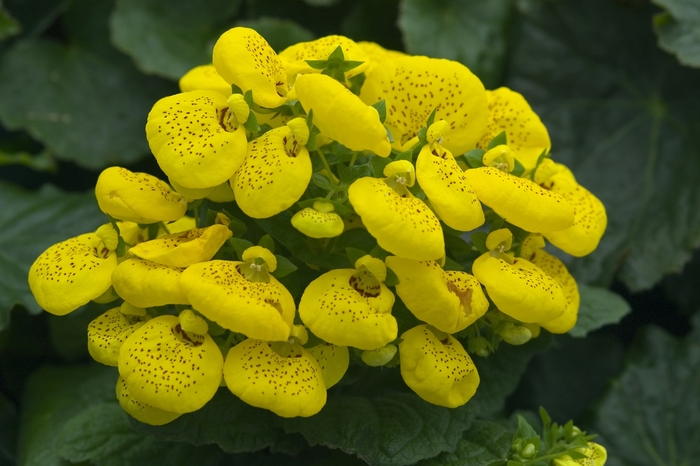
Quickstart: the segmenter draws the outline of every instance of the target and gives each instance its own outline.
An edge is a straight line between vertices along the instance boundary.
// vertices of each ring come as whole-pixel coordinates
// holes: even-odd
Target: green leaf
[[[525,172],[525,168],[516,158],[514,161],[514,170],[510,173],[514,176],[520,177]]]
[[[0,1],[0,42],[11,37],[18,34],[21,30],[21,25],[17,21],[3,6]]]
[[[349,260],[353,267],[354,267],[354,265],[359,259],[367,254],[366,252],[360,249],[349,247],[345,247],[345,251]]]
[[[67,46],[45,39],[26,39],[17,42],[7,50],[0,61],[0,119],[8,129],[24,129],[44,145],[59,159],[72,161],[86,168],[99,169],[108,165],[131,163],[148,153],[148,146],[143,135],[145,118],[153,103],[165,93],[173,90],[164,81],[145,77],[136,71],[127,58],[115,53],[107,53],[102,50],[91,50],[78,43]]]
[[[674,58],[659,50],[649,26],[653,8],[643,4],[637,7],[605,0],[592,0],[584,2],[547,1],[526,16],[520,32],[515,35],[510,74],[506,84],[522,92],[540,115],[552,138],[552,158],[573,168],[578,182],[599,197],[608,210],[608,229],[597,250],[586,258],[569,261],[571,270],[581,282],[609,286],[616,273],[631,291],[649,288],[661,279],[664,274],[680,270],[700,241],[700,153],[700,133],[694,130],[700,122],[700,94],[695,92],[700,72],[680,66]]]
[[[324,190],[330,192],[333,188],[329,179],[324,175],[315,172],[312,176],[311,180],[314,185]]]
[[[373,104],[372,107],[376,109],[379,115],[380,122],[383,124],[385,122],[386,118],[386,101],[383,99]]]
[[[457,262],[449,257],[445,257],[445,263],[443,267],[443,270],[459,271],[463,271],[465,268],[458,262]]]
[[[242,260],[243,251],[255,245],[253,243],[245,239],[232,237],[228,240],[229,242],[236,252],[239,260]]]
[[[367,164],[355,165],[351,167],[346,167],[339,163],[339,181],[340,186],[349,186],[356,180],[360,178],[365,177],[372,176],[373,172],[372,164]]]
[[[434,458],[418,462],[415,466],[483,466],[499,461],[506,461],[507,457],[510,452],[513,437],[512,433],[498,423],[482,420],[476,420],[464,434],[464,438],[460,440],[455,451],[442,453]]]
[[[315,39],[314,33],[294,21],[287,19],[281,19],[269,17],[260,17],[253,20],[246,20],[237,22],[236,26],[243,26],[251,28],[257,31],[260,35],[264,37],[270,45],[275,51],[279,52],[291,45],[301,42],[306,42]]]
[[[657,14],[653,19],[654,28],[658,36],[658,46],[675,55],[682,64],[694,67],[700,67],[700,3],[680,0],[652,0],[656,5],[665,8],[665,12]]]
[[[91,321],[108,310],[120,306],[121,300],[116,302],[105,304],[99,304],[92,302],[64,316],[48,315],[49,334],[52,346],[62,359],[69,362],[77,362],[89,359],[87,333],[86,329]]]
[[[403,33],[407,50],[410,54],[452,59],[461,62],[466,65],[485,82],[487,88],[495,87],[498,83],[505,58],[507,28],[513,9],[513,3],[509,0],[473,0],[466,2],[459,0],[445,0],[438,2],[427,0],[402,0],[398,24]]]
[[[492,149],[500,145],[507,145],[507,136],[505,131],[502,131],[502,132],[496,135],[489,143],[487,147],[487,151],[488,150]]]
[[[312,6],[317,7],[329,7],[334,5],[340,1],[338,0],[304,0],[305,3]]]
[[[577,323],[574,328],[569,331],[569,334],[575,337],[584,337],[590,332],[606,325],[617,323],[626,315],[631,311],[631,307],[622,297],[615,293],[604,288],[592,287],[585,285],[579,285],[579,291],[581,299]]]
[[[387,157],[372,156],[371,161],[370,159],[370,164],[372,168],[372,172],[374,177],[382,178],[384,177],[383,172],[384,168],[393,161]]]
[[[486,240],[488,236],[488,233],[484,232],[471,233],[470,238],[474,247],[482,254],[488,251],[488,249],[486,246]]]
[[[474,168],[478,168],[484,166],[483,161],[483,156],[486,151],[482,149],[477,148],[469,151],[466,153],[464,155],[470,167]]]
[[[400,284],[400,281],[398,277],[395,273],[391,268],[387,267],[387,273],[386,277],[384,281],[384,285],[388,287],[394,287],[399,284]]]
[[[17,408],[6,396],[0,393],[0,465],[7,466],[16,464],[15,451],[17,438]]]
[[[26,278],[31,265],[38,256],[51,245],[86,232],[94,231],[101,223],[106,223],[106,219],[97,207],[93,193],[80,194],[66,193],[48,185],[37,192],[31,193],[0,183],[0,195],[3,207],[0,211],[0,275],[3,279],[0,283],[0,329],[4,328],[8,322],[10,309],[16,304],[22,305],[34,314],[42,311],[30,292]]]
[[[218,36],[225,31],[228,21],[238,9],[241,0],[204,0],[197,2],[163,2],[156,0],[118,0],[110,22],[111,38],[116,47],[131,56],[139,69],[146,73],[177,80],[190,69],[196,66],[211,63],[211,50]]]
[[[279,279],[285,277],[291,273],[295,272],[297,270],[297,266],[292,263],[289,259],[283,256],[279,255],[275,255],[277,259],[277,268],[272,274],[275,278]]]
[[[258,245],[263,247],[267,249],[274,254],[275,250],[275,243],[271,236],[267,234],[261,237],[258,243]]]
[[[694,464],[700,455],[700,399],[697,388],[700,384],[700,341],[697,331],[681,343],[660,329],[651,327],[647,330],[632,349],[624,372],[597,406],[594,430],[602,435],[599,442],[606,446],[609,455],[621,464],[633,464],[637,466],[656,466],[662,464]]]
[[[311,418],[293,418],[280,420],[286,432],[301,433],[311,446],[321,444],[353,454],[365,460],[369,465],[398,466],[412,464],[419,460],[433,457],[444,451],[453,451],[471,422],[473,407],[469,403],[461,408],[449,409],[427,403],[412,393],[390,392],[383,395],[374,394],[371,398],[363,396],[330,396],[323,410]]]
[[[407,161],[412,162],[413,156],[413,151],[411,150],[407,150],[409,151],[402,152],[397,155],[394,159],[394,161],[406,160]]]

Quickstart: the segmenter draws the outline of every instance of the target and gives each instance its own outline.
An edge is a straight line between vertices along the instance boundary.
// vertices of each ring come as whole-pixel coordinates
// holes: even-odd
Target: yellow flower
[[[208,227],[194,229],[183,232],[164,235],[152,240],[141,243],[129,249],[130,253],[142,259],[173,267],[185,268],[193,264],[210,260],[225,242],[231,237],[232,233],[227,226],[215,224]]]
[[[173,189],[185,198],[189,202],[199,199],[203,199],[213,193],[216,188],[215,186],[203,188],[189,188],[181,185],[173,180],[169,179],[169,182]]]
[[[216,260],[193,265],[185,270],[180,279],[180,284],[191,305],[209,319],[230,330],[244,334],[249,337],[269,341],[282,341],[288,338],[295,314],[295,306],[293,298],[284,286],[263,270],[257,271],[265,274],[269,281],[250,281],[243,275],[259,265],[255,261],[237,262]]]
[[[316,359],[321,369],[326,390],[337,384],[342,378],[346,372],[349,366],[349,352],[347,346],[340,346],[324,343],[308,349],[308,352]]]
[[[561,196],[574,207],[574,222],[572,226],[561,231],[549,232],[545,235],[550,242],[560,249],[576,257],[581,257],[589,254],[595,250],[607,226],[607,217],[605,207],[599,199],[585,188],[578,184],[572,172],[566,166],[554,162],[548,159],[541,164],[535,176],[535,181],[546,189]],[[548,170],[551,174],[544,175]]]
[[[221,203],[225,203],[234,201],[235,197],[231,186],[229,180],[228,182],[223,183],[214,189],[214,191],[207,196],[207,200],[208,199],[214,202]]]
[[[141,402],[133,397],[122,377],[118,377],[116,388],[116,396],[123,410],[128,414],[137,420],[144,423],[157,426],[169,423],[181,416],[181,413],[176,413],[162,410]]]
[[[231,94],[231,85],[226,82],[218,73],[213,65],[209,64],[195,67],[182,76],[179,81],[179,87],[181,92],[188,92],[198,90],[209,90],[218,92],[227,97]]]
[[[409,310],[419,319],[432,325],[443,332],[452,333],[458,332],[470,325],[487,312],[489,304],[478,281],[471,275],[465,272],[453,271],[444,271],[435,261],[426,261],[420,262],[393,256],[386,258],[387,264],[397,275],[399,283],[396,287],[396,292]]]
[[[187,202],[182,196],[171,190],[166,183],[151,175],[144,173],[134,173],[125,168],[119,167],[111,167],[102,171],[96,183],[95,194],[100,209],[105,213],[116,219],[142,224],[156,223],[160,221],[170,221],[179,219],[184,215],[187,209]]]
[[[299,100],[307,113],[313,110],[313,123],[320,131],[324,135],[355,151],[369,150],[382,157],[386,157],[392,152],[385,128],[380,121],[378,111],[364,103],[348,89],[336,80],[328,76],[319,74],[300,75],[296,80],[295,89]]]
[[[396,143],[400,146],[416,136],[419,130],[424,127],[431,112],[437,108],[435,121],[446,120],[449,126],[441,143],[447,149],[454,154],[461,154],[475,147],[485,131],[488,117],[487,97],[482,82],[462,64],[453,61],[417,56],[407,56],[388,61],[376,66],[362,87],[361,98],[366,104],[373,104],[381,100],[386,100],[387,114],[386,125],[391,131]]]
[[[382,283],[386,275],[386,267],[380,260],[365,256],[357,261],[355,269],[336,269],[322,275],[310,283],[304,292],[299,305],[299,314],[305,325],[316,335],[333,345],[351,346],[366,350],[379,348],[396,339],[398,329],[396,319],[390,314],[395,300],[392,292]]]
[[[326,388],[318,362],[300,345],[283,342],[275,343],[248,338],[229,350],[224,367],[224,378],[230,391],[250,405],[267,409],[282,417],[311,416],[319,412],[326,402]]]
[[[292,133],[292,129],[288,126],[273,129],[248,144],[248,154],[243,164],[230,181],[237,204],[246,215],[255,218],[267,218],[282,212],[297,202],[306,189],[312,176],[312,166],[308,151],[304,145],[306,141],[300,142]]]
[[[364,363],[371,367],[380,367],[385,365],[392,361],[399,349],[393,344],[388,344],[386,346],[372,350],[366,350],[361,353],[361,358]]]
[[[565,265],[561,260],[542,249],[545,245],[544,241],[540,235],[531,235],[523,241],[521,248],[521,255],[541,269],[546,274],[551,277],[559,284],[563,291],[566,301],[566,306],[562,315],[554,319],[537,323],[552,333],[562,334],[567,332],[573,328],[577,322],[577,318],[580,302],[580,297],[578,287],[575,279],[569,272]]]
[[[407,54],[397,51],[385,49],[377,43],[365,41],[361,41],[356,44],[362,49],[369,59],[369,65],[364,72],[367,77],[378,67],[380,67],[388,61],[397,58],[406,57]]]
[[[121,307],[116,307],[107,311],[90,322],[87,333],[88,337],[88,351],[92,358],[99,363],[111,366],[117,366],[120,349],[123,343],[133,332],[139,328],[150,318],[143,309],[132,306],[125,302]],[[122,308],[140,309],[141,313],[123,313]]]
[[[116,292],[121,298],[130,303],[143,308],[159,306],[170,304],[190,304],[180,285],[179,279],[182,273],[181,268],[158,264],[150,261],[138,259],[129,259],[120,263],[112,274],[112,283]]]
[[[505,87],[501,87],[493,91],[487,91],[489,113],[487,130],[483,135],[478,143],[479,148],[486,149],[493,138],[505,130],[509,148],[513,150],[515,158],[527,169],[534,168],[541,152],[551,150],[551,142],[546,128],[537,115],[531,108],[522,95]]]
[[[213,51],[213,63],[219,75],[229,84],[235,84],[245,93],[252,89],[255,103],[265,108],[275,108],[285,103],[287,92],[287,75],[281,60],[263,37],[253,29],[242,27],[236,27],[222,34],[215,44]]]
[[[100,238],[95,233],[87,233],[53,245],[41,254],[31,266],[28,277],[30,289],[38,304],[48,312],[57,315],[65,315],[94,299],[99,297],[110,288],[112,271],[117,267],[118,260],[116,254],[108,249]]]
[[[407,188],[413,184],[414,170],[409,161],[391,162],[383,171],[388,178],[384,180],[368,177],[361,178],[352,183],[348,191],[349,200],[370,234],[374,237],[382,248],[398,256],[416,260],[434,260],[445,256],[443,232],[438,219],[423,201],[412,196]]]
[[[159,409],[175,413],[184,413],[196,411],[205,405],[214,395],[219,387],[222,378],[223,358],[220,350],[208,334],[201,335],[188,332],[182,329],[177,317],[170,315],[161,315],[149,321],[136,331],[122,344],[118,363],[119,373],[132,396],[139,401]]]
[[[555,466],[604,466],[607,459],[607,450],[602,446],[593,442],[588,442],[588,448],[579,448],[577,451],[587,456],[587,458],[573,459],[568,455],[563,455],[554,459],[553,461]]]
[[[414,327],[401,335],[402,341],[399,345],[400,364],[401,374],[406,384],[424,400],[436,405],[453,408],[463,405],[474,396],[480,381],[478,373],[471,359],[458,340],[449,335],[432,329],[426,324]]]
[[[324,201],[315,201],[312,208],[307,207],[298,212],[292,217],[291,222],[293,226],[307,236],[314,238],[330,238],[338,236],[344,232],[344,224],[343,220],[338,214],[334,212],[334,207],[332,203]]]
[[[416,175],[419,183],[439,217],[450,227],[460,231],[470,231],[482,225],[485,220],[482,207],[475,193],[461,169],[457,164],[452,154],[437,143],[424,146],[421,150],[416,161]]]
[[[543,188],[528,179],[517,177],[493,167],[482,167],[474,169],[470,169],[464,172],[466,177],[481,202],[490,207],[500,216],[510,223],[530,232],[536,232],[547,233],[568,228],[574,223],[574,211],[572,205],[561,196]]]
[[[187,188],[206,188],[219,185],[228,180],[242,164],[246,154],[247,141],[244,122],[238,121],[229,107],[226,96],[214,91],[202,90],[188,92],[162,98],[153,107],[148,116],[146,127],[146,133],[150,148],[163,172],[173,181]]]
[[[342,49],[345,61],[358,61],[363,63],[345,73],[346,78],[351,78],[365,71],[368,67],[370,63],[369,58],[362,47],[349,38],[338,35],[331,35],[311,41],[302,42],[289,46],[278,55],[282,60],[287,73],[289,82],[293,82],[298,74],[319,73],[323,70],[312,68],[307,62],[307,60],[326,60],[339,45]]]

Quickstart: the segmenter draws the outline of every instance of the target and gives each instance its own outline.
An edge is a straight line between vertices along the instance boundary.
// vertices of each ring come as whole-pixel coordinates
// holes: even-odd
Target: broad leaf
[[[6,397],[0,392],[0,465],[5,466],[16,464],[15,450],[16,448],[17,424],[17,407]]]
[[[18,22],[2,5],[0,2],[0,41],[4,40],[15,35],[19,33],[21,29],[21,25]]]
[[[653,0],[653,2],[667,11],[654,16],[654,28],[658,36],[658,43],[661,48],[677,56],[678,60],[685,65],[695,67],[700,67],[700,4],[696,2],[679,0]]]
[[[473,423],[470,429],[466,431],[463,439],[459,442],[455,451],[448,453],[443,453],[434,458],[417,463],[416,466],[483,466],[498,461],[505,461],[511,449],[513,434],[498,423],[480,420]]]
[[[473,0],[466,2],[459,0],[402,0],[399,19],[399,26],[403,33],[407,51],[412,54],[443,58],[459,61],[466,65],[490,87],[496,86],[499,81],[505,57],[506,47],[506,29],[512,14],[513,2],[509,0]]]
[[[571,261],[571,270],[582,282],[609,285],[617,271],[630,290],[650,288],[667,273],[679,270],[689,258],[691,251],[700,241],[700,155],[698,151],[699,133],[693,129],[700,123],[700,95],[696,91],[700,72],[682,67],[674,59],[658,49],[650,26],[652,8],[609,0],[569,1],[550,1],[526,15],[519,32],[514,35],[514,50],[507,84],[523,93],[543,119],[552,138],[552,157],[571,166],[580,183],[600,198],[606,206],[609,220],[608,229],[597,250],[588,257]]]
[[[584,337],[590,332],[606,325],[613,324],[618,322],[631,311],[631,307],[622,297],[615,293],[604,288],[580,285],[579,290],[581,299],[577,322],[574,328],[569,331],[569,334],[575,337]]]
[[[237,26],[245,26],[253,29],[263,36],[273,49],[278,52],[291,45],[301,42],[311,41],[315,38],[315,34],[292,20],[267,17],[262,17],[254,20],[246,20],[237,22]]]
[[[27,281],[27,274],[32,263],[44,250],[53,244],[93,230],[107,219],[98,209],[92,193],[80,194],[64,193],[48,185],[33,194],[4,184],[0,184],[0,197],[3,207],[0,211],[0,275],[4,278],[0,283],[0,330],[7,325],[10,310],[14,304],[20,304],[36,314],[40,309],[30,292]]]
[[[700,453],[700,399],[698,392],[700,381],[700,339],[697,332],[681,343],[658,328],[649,328],[633,350],[626,369],[597,407],[597,418],[594,425],[608,451],[609,455],[620,463],[641,466],[654,466],[662,464],[692,465],[696,463]]]
[[[218,36],[231,26],[230,21],[240,5],[240,0],[206,0],[195,2],[164,2],[156,0],[118,0],[110,24],[112,40],[116,47],[133,57],[136,64],[143,72],[177,80],[190,69],[196,66],[211,63],[211,51]]]

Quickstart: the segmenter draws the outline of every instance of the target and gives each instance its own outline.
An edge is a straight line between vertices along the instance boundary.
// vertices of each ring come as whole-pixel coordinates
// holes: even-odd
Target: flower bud
[[[384,366],[393,359],[397,351],[397,347],[391,343],[385,346],[377,349],[364,351],[361,355],[362,360],[369,366],[376,367]]]
[[[532,334],[529,329],[521,325],[516,325],[510,322],[506,322],[503,327],[498,332],[501,337],[508,343],[515,346],[524,344],[531,340]]]

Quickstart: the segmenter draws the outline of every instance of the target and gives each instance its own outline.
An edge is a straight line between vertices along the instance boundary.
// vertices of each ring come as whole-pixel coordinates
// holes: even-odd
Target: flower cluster
[[[454,61],[402,54],[336,35],[294,45],[277,54],[255,30],[239,27],[223,33],[213,49],[213,64],[196,67],[180,79],[181,93],[160,99],[149,112],[146,131],[149,146],[168,181],[115,166],[102,171],[95,189],[97,202],[110,221],[97,230],[52,246],[39,257],[30,270],[29,283],[38,303],[47,311],[62,316],[91,301],[115,303],[115,307],[93,321],[88,328],[90,353],[97,362],[118,367],[117,396],[125,411],[139,420],[157,426],[205,406],[222,384],[243,401],[285,417],[310,416],[324,408],[328,389],[341,381],[350,363],[399,368],[405,384],[427,402],[446,407],[463,406],[476,392],[480,378],[470,354],[487,357],[502,342],[518,346],[546,331],[563,334],[575,326],[579,304],[578,286],[564,264],[545,249],[547,242],[577,258],[595,250],[608,222],[603,204],[576,181],[569,168],[551,159],[548,131],[521,95],[504,87],[489,92],[469,69]],[[259,232],[270,217],[285,222],[302,241],[293,243],[280,231]],[[299,267],[308,272],[295,281],[304,286],[296,301],[284,277]],[[298,244],[327,259],[320,266],[302,258],[291,244]],[[402,308],[411,312],[410,320],[395,318]],[[274,239],[285,248],[276,256]]]

